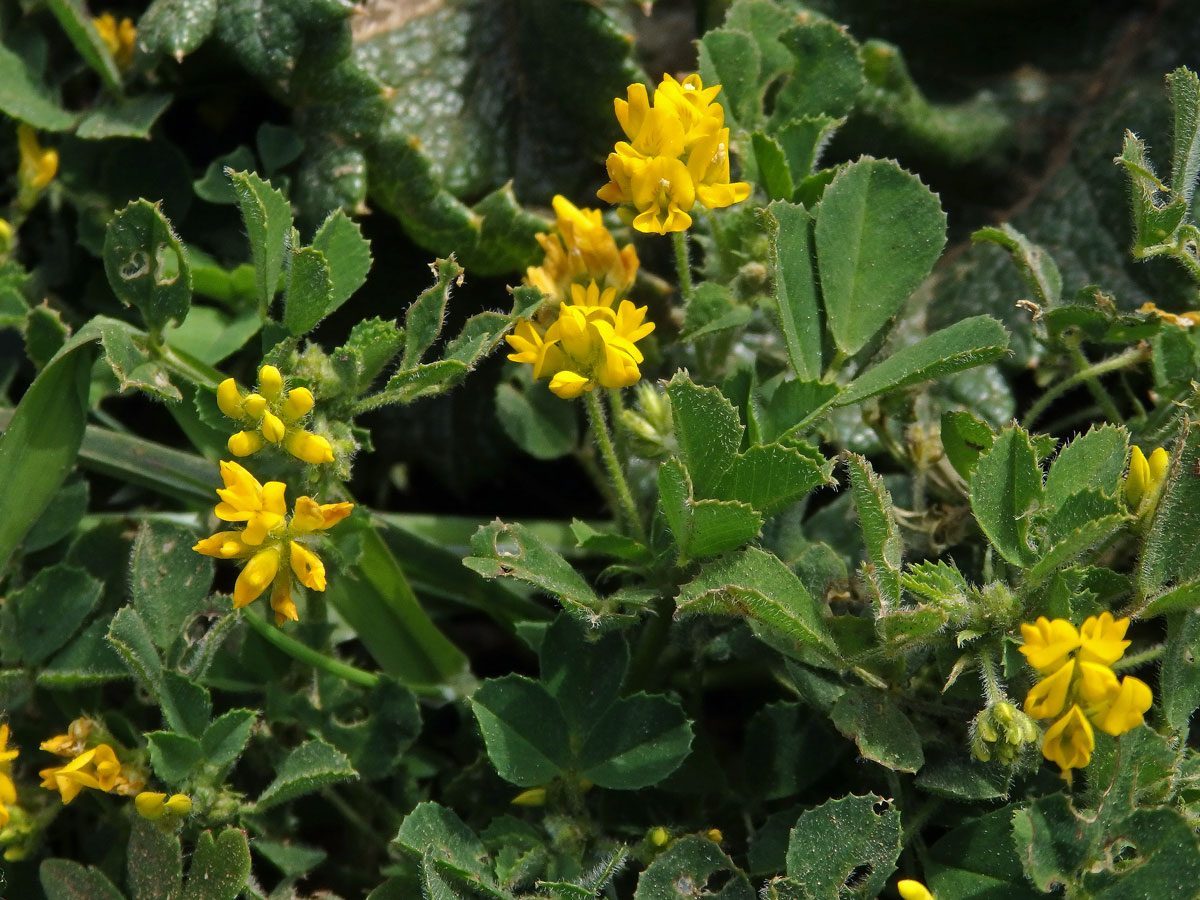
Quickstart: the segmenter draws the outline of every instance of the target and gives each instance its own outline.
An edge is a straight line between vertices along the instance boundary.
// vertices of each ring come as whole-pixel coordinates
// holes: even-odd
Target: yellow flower
[[[1094,747],[1094,733],[1091,725],[1078,705],[1073,705],[1067,714],[1057,721],[1047,730],[1043,743],[1043,753],[1046,758],[1058,764],[1065,776],[1069,776],[1070,770],[1087,766]]]
[[[84,752],[90,735],[97,724],[95,720],[88,717],[79,717],[71,722],[66,733],[48,739],[40,744],[40,749],[65,757],[74,757]]]
[[[1116,621],[1110,612],[1106,611],[1099,616],[1088,617],[1080,628],[1081,647],[1079,653],[1079,660],[1109,665],[1120,659],[1131,642],[1124,639],[1130,621],[1128,617]]]
[[[97,789],[106,792],[111,791],[118,786],[119,781],[127,783],[127,779],[122,778],[122,767],[112,747],[103,743],[78,755],[69,763],[60,767],[53,767],[41,770],[38,775],[43,779],[41,787],[59,791],[64,804],[69,804],[84,787]]]
[[[1183,328],[1191,328],[1200,322],[1200,311],[1192,311],[1176,314],[1159,309],[1153,302],[1146,302],[1138,309],[1139,313],[1156,315],[1164,321]]]
[[[920,882],[910,879],[902,879],[897,884],[897,890],[902,900],[935,900],[933,894],[929,891],[927,887]]]
[[[17,134],[19,154],[19,178],[23,186],[35,194],[45,188],[54,178],[58,169],[59,158],[56,150],[52,148],[43,148],[38,142],[36,133],[33,128],[23,122],[17,125]]]
[[[233,608],[242,608],[255,600],[271,585],[270,603],[279,626],[287,619],[298,620],[298,613],[291,591],[293,576],[309,589],[323,592],[326,587],[326,571],[319,557],[299,539],[328,530],[350,514],[354,504],[347,502],[320,504],[307,495],[297,498],[292,516],[287,519],[286,486],[280,481],[261,485],[238,463],[221,462],[222,474],[228,487],[217,492],[223,501],[215,509],[217,517],[227,521],[246,521],[243,531],[221,531],[199,541],[193,548],[196,552],[221,559],[248,559],[234,584]],[[288,554],[288,566],[281,565],[285,549]]]
[[[165,793],[144,791],[138,794],[134,801],[136,810],[143,818],[153,821],[160,819],[168,813],[175,816],[184,816],[191,810],[192,802],[186,794],[174,794],[168,798]]]
[[[1125,496],[1126,502],[1131,511],[1144,515],[1152,511],[1165,482],[1171,457],[1163,447],[1155,448],[1148,460],[1141,449],[1136,445],[1132,448],[1128,475],[1125,484]]]
[[[14,784],[11,777],[11,762],[20,754],[16,748],[8,749],[9,729],[8,723],[0,724],[0,827],[7,825],[10,819],[9,806],[16,806],[17,796]]]
[[[1124,676],[1116,693],[1110,693],[1104,705],[1089,717],[1097,728],[1113,736],[1117,736],[1135,728],[1143,723],[1145,714],[1153,703],[1153,697],[1150,687],[1139,679],[1131,676]]]
[[[681,83],[666,73],[655,92],[654,106],[669,112],[680,122],[684,135],[685,148],[690,149],[697,141],[713,134],[722,128],[724,121],[724,111],[722,105],[714,99],[721,90],[721,85],[705,88],[698,74],[689,75]]]
[[[314,408],[315,400],[309,388],[298,387],[285,392],[282,375],[275,366],[265,365],[260,368],[258,392],[243,395],[233,378],[224,379],[217,387],[217,403],[223,414],[247,427],[228,438],[228,449],[235,456],[244,457],[257,452],[267,445],[281,446],[292,455],[311,464],[330,463],[335,459],[328,439],[303,429],[299,423]]]
[[[695,185],[696,198],[701,204],[710,209],[726,207],[746,199],[750,193],[750,184],[743,182],[730,184],[729,155],[729,128],[724,128],[715,133],[704,137],[697,142],[689,155],[687,165],[688,171]]]
[[[1045,675],[1057,670],[1066,660],[1069,654],[1080,646],[1080,637],[1078,632],[1069,621],[1059,618],[1052,621],[1041,615],[1033,625],[1022,624],[1021,629],[1025,644],[1019,648],[1031,666]]]
[[[1071,659],[1062,666],[1056,672],[1037,683],[1030,691],[1025,700],[1025,710],[1032,716],[1039,719],[1054,718],[1062,712],[1066,705],[1067,696],[1075,670],[1075,660]]]
[[[655,156],[632,171],[630,182],[631,202],[638,212],[632,223],[634,228],[642,232],[663,234],[685,230],[693,223],[689,212],[696,201],[696,188],[688,169],[677,157]]]
[[[612,235],[604,225],[600,211],[588,208],[578,208],[563,196],[557,194],[552,201],[557,218],[552,233],[535,235],[545,254],[541,266],[528,268],[524,282],[537,288],[545,295],[561,302],[568,298],[572,286],[596,281],[602,289],[612,288],[620,295],[624,295],[633,284],[640,263],[632,243],[619,249]]]
[[[120,69],[127,69],[133,60],[136,29],[132,20],[126,17],[118,22],[111,13],[105,13],[91,21]]]

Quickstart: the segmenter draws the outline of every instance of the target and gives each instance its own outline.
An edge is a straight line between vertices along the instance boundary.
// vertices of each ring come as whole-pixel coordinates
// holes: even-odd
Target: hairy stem
[[[673,240],[680,291],[682,296],[686,300],[691,300],[693,291],[690,267],[688,240],[685,231],[678,231],[673,233]]]
[[[647,541],[645,532],[626,478],[615,450],[606,422],[601,402],[595,391],[586,391],[584,395],[590,423],[599,450],[615,492],[620,510],[632,531],[635,538],[643,543]]]

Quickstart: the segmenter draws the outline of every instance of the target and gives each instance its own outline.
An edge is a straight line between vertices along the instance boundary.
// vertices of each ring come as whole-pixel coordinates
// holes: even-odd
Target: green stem
[[[624,404],[621,389],[617,388],[609,388],[607,394],[613,420],[613,429],[616,448],[620,461],[627,464],[629,457],[629,444],[628,431],[623,420]]]
[[[622,469],[609,433],[600,399],[594,391],[586,391],[584,395],[588,414],[592,430],[614,488],[621,511],[633,531],[635,537],[643,544],[647,543],[646,534],[637,510],[628,482]]]
[[[979,651],[978,660],[985,690],[985,705],[990,706],[1004,702],[1007,698],[999,679],[995,664],[990,652],[986,649]]]
[[[678,231],[673,233],[673,240],[679,284],[681,294],[686,301],[690,301],[693,293],[687,236],[685,231]]]
[[[1084,383],[1110,422],[1119,424],[1125,420],[1112,397],[1096,377],[1086,377]],[[1073,343],[1069,351],[1077,373],[1086,372],[1090,365],[1089,361],[1080,349],[1077,343]]]
[[[1049,388],[1030,409],[1021,424],[1027,428],[1037,421],[1050,405],[1063,394],[1079,385],[1108,373],[1130,367],[1146,360],[1148,351],[1139,346],[1135,346],[1121,353],[1091,365]]]
[[[1110,668],[1115,671],[1129,669],[1154,661],[1162,657],[1165,651],[1165,644],[1157,644],[1137,653],[1125,656],[1112,664]]]
[[[243,618],[257,633],[274,646],[286,653],[298,661],[319,669],[354,684],[369,688],[375,687],[380,681],[379,676],[348,664],[331,658],[291,637],[278,628],[273,627],[255,612],[247,608],[243,614]]]

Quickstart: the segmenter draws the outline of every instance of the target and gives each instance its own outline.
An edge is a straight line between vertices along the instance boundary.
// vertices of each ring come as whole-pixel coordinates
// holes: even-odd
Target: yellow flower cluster
[[[284,381],[279,369],[271,365],[263,365],[259,371],[258,391],[243,395],[233,378],[224,379],[217,387],[217,403],[223,414],[247,427],[230,437],[227,445],[230,452],[237,457],[251,456],[267,445],[282,446],[293,456],[311,464],[331,463],[334,458],[331,445],[326,438],[303,429],[298,423],[312,410],[315,400],[309,388],[297,387],[285,392]]]
[[[14,783],[11,777],[11,768],[12,762],[19,754],[18,749],[8,749],[9,727],[6,723],[0,725],[0,827],[7,825],[10,820],[10,812],[8,807],[17,805],[17,797]]]
[[[571,285],[571,302],[560,304],[556,321],[543,331],[532,322],[523,319],[506,339],[515,352],[508,354],[509,360],[532,365],[534,378],[550,377],[549,389],[562,399],[571,399],[598,386],[620,388],[635,384],[640,377],[639,365],[644,357],[635,344],[654,330],[654,323],[645,321],[647,307],[636,307],[629,300],[621,300],[615,311],[616,289],[611,286],[602,291],[593,280],[586,289],[578,284]]]
[[[631,243],[620,249],[604,224],[599,210],[577,207],[560,194],[552,200],[556,218],[552,233],[535,235],[545,254],[541,266],[527,268],[525,283],[537,288],[546,296],[560,302],[569,299],[572,285],[586,286],[592,282],[596,282],[602,291],[612,288],[622,297],[633,284],[639,265],[637,252]]]
[[[145,785],[145,776],[135,768],[122,762],[113,746],[107,742],[90,740],[96,723],[83,717],[72,722],[67,732],[42,742],[41,749],[59,756],[72,758],[65,765],[43,769],[39,772],[43,788],[59,791],[64,805],[69,804],[84,787],[131,796],[138,794]]]
[[[729,129],[724,126],[724,109],[715,99],[721,86],[705,88],[699,75],[690,75],[681,82],[666,74],[650,100],[644,84],[632,84],[627,87],[627,100],[614,100],[616,116],[628,140],[617,143],[606,164],[610,181],[596,193],[604,201],[625,206],[633,211],[632,227],[642,232],[663,234],[686,230],[693,223],[689,212],[697,202],[710,209],[726,207],[746,199],[751,191],[748,182],[730,183]]]
[[[221,501],[215,508],[215,515],[225,522],[245,522],[242,531],[222,531],[198,542],[193,549],[202,554],[223,559],[248,559],[235,584],[233,601],[234,609],[244,607],[259,597],[269,584],[273,584],[270,602],[279,626],[285,619],[298,620],[298,612],[292,596],[292,575],[311,590],[325,591],[326,573],[322,561],[301,539],[328,530],[350,514],[354,504],[346,502],[319,505],[311,496],[297,498],[292,516],[288,517],[284,482],[272,481],[262,484],[238,463],[222,461],[220,470],[226,488],[216,490]],[[280,565],[286,551],[290,566]]]
[[[52,148],[44,148],[39,144],[36,133],[33,128],[22,122],[17,127],[19,158],[18,176],[23,192],[37,196],[54,178],[58,170],[59,158],[57,151]]]
[[[1130,509],[1136,513],[1152,511],[1165,482],[1170,463],[1169,454],[1162,446],[1154,450],[1148,460],[1141,448],[1135,445],[1131,452],[1129,471],[1125,484],[1125,500]]]
[[[191,810],[192,804],[191,799],[186,794],[174,794],[168,798],[165,793],[144,791],[138,794],[134,801],[136,809],[139,815],[148,820],[153,821],[161,819],[167,815],[179,817],[186,815]]]
[[[119,21],[110,13],[105,13],[91,21],[120,69],[124,70],[132,64],[136,37],[136,29],[132,20],[126,17]]]
[[[1044,756],[1058,765],[1068,779],[1072,770],[1087,765],[1094,747],[1094,727],[1115,737],[1140,725],[1153,700],[1149,686],[1135,677],[1127,676],[1119,680],[1110,666],[1122,657],[1131,642],[1124,639],[1130,619],[1115,620],[1109,611],[1097,616],[1088,617],[1079,629],[1063,618],[1050,620],[1042,616],[1033,624],[1021,624],[1025,644],[1020,649],[1031,666],[1044,676],[1030,691],[1025,700],[1025,709],[1033,718],[1057,720],[1046,730],[1042,747]]]

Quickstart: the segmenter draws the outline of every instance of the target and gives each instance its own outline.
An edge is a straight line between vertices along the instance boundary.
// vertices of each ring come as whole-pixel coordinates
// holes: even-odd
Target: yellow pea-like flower
[[[1073,659],[1067,661],[1058,671],[1037,683],[1027,696],[1025,703],[1025,711],[1035,718],[1043,719],[1057,717],[1065,709],[1068,693],[1077,663]]]
[[[36,133],[32,127],[22,122],[17,127],[19,158],[18,177],[25,189],[35,195],[49,185],[58,172],[59,158],[57,151],[52,148],[44,148],[39,144]]]
[[[1043,753],[1045,757],[1058,764],[1063,773],[1069,773],[1071,769],[1087,767],[1094,748],[1094,733],[1091,725],[1078,705],[1073,705],[1068,712],[1048,729],[1043,741]]]
[[[300,422],[314,410],[315,398],[308,387],[297,387],[287,391],[282,373],[274,365],[263,365],[258,372],[258,391],[244,395],[233,378],[225,379],[218,385],[216,393],[217,403],[222,413],[245,427],[229,438],[227,446],[230,453],[240,458],[252,455],[267,446],[281,446],[294,457],[310,464],[322,464],[334,461],[333,449],[328,439],[305,429]]]
[[[1080,635],[1073,625],[1067,620],[1059,618],[1052,621],[1041,615],[1033,624],[1021,624],[1021,631],[1024,638],[1024,645],[1018,649],[1025,655],[1029,664],[1043,674],[1048,674],[1058,669],[1066,660],[1069,654],[1080,646]]]

